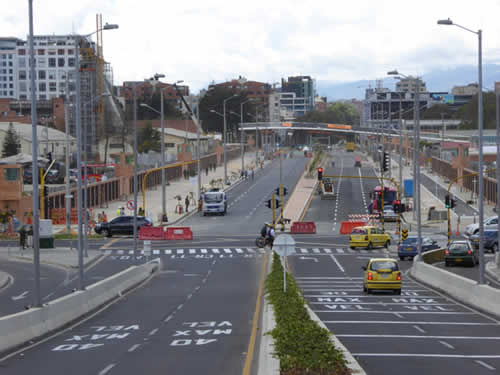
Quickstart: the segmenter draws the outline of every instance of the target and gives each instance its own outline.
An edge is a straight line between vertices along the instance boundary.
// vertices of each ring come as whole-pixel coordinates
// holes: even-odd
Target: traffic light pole
[[[451,242],[451,208],[454,208],[454,201],[450,195],[450,191],[451,189],[453,184],[458,181],[467,177],[476,176],[480,174],[477,172],[475,173],[459,176],[452,180],[449,185],[447,190],[447,194],[445,198],[445,205],[447,209],[447,221],[448,223],[447,240],[448,246]],[[496,168],[492,168],[494,169],[489,169],[484,172],[486,173],[496,171]]]
[[[273,191],[272,196],[271,204],[272,206],[272,218],[273,228],[274,226],[276,221],[275,214],[275,195]]]

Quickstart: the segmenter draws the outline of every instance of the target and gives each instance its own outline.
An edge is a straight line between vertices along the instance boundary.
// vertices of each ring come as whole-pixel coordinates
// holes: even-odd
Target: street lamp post
[[[236,94],[235,94],[223,100],[223,139],[224,143],[223,147],[224,153],[223,152],[224,166],[224,182],[226,186],[228,184],[227,173],[227,131],[226,110],[226,102],[231,99],[240,95]]]
[[[479,252],[480,256],[479,279],[479,284],[485,284],[485,274],[484,276],[485,269],[484,246],[484,191],[483,162],[484,164],[483,155],[483,106],[482,83],[482,30],[474,31],[452,22],[452,20],[448,18],[447,20],[437,20],[438,25],[454,25],[478,36],[478,114],[479,152],[478,158],[479,156]]]
[[[414,82],[414,121],[413,125],[414,137],[413,160],[414,176],[414,196],[415,206],[413,212],[416,213],[418,238],[417,239],[417,245],[419,257],[421,261],[422,247],[422,239],[421,216],[420,184],[420,131],[419,127],[420,111],[420,102],[419,98],[420,86],[419,77],[411,77],[398,72],[397,70],[389,71],[389,72],[386,74],[401,76]],[[401,113],[400,118],[401,120]]]
[[[241,159],[241,169],[243,172],[244,168],[244,144],[243,146],[244,140],[244,133],[242,125],[243,123],[243,105],[248,102],[253,101],[251,98],[247,100],[240,103],[240,139]]]
[[[29,4],[29,55],[31,79],[30,78],[31,88],[31,105],[32,139],[32,165],[33,187],[32,199],[33,219],[32,229],[33,231],[33,255],[34,277],[34,297],[33,304],[36,308],[41,306],[40,284],[40,255],[39,232],[39,202],[38,167],[38,152],[37,129],[36,95],[35,76],[34,32],[33,29],[33,0],[28,0]]]
[[[134,129],[134,138],[133,142],[134,156],[134,165],[133,169],[134,177],[133,175],[134,191],[134,210],[133,225],[134,247],[134,251],[138,250],[137,249],[137,208],[138,194],[137,190],[138,188],[137,165],[138,161],[137,142],[137,88],[134,84],[133,91],[133,101],[134,111],[133,115]]]
[[[497,171],[496,169],[497,194],[497,215],[500,215],[500,172],[498,169],[500,166],[500,112],[499,95],[499,91],[495,86],[496,120],[496,146],[497,150],[496,161],[496,165]],[[497,243],[500,244],[500,219],[498,222],[498,239]],[[500,266],[500,256],[497,251],[496,258],[497,256],[497,266]],[[497,249],[498,251],[498,244]]]

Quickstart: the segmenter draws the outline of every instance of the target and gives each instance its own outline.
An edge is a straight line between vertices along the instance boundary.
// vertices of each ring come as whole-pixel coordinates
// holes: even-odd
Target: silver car
[[[464,236],[468,238],[479,232],[479,223],[475,223],[467,226],[464,232]],[[484,220],[484,227],[490,229],[496,229],[498,226],[498,216],[493,216]]]

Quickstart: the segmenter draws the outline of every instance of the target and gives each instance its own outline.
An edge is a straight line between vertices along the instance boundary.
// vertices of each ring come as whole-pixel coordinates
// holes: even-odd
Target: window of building
[[[19,178],[19,168],[4,168],[4,180],[9,181],[17,181]]]
[[[74,55],[74,50],[72,49],[68,49],[67,52],[68,55]]]
[[[20,82],[19,85],[19,90],[22,92],[26,92],[27,88],[27,86],[26,82]]]
[[[43,68],[45,68],[47,65],[47,61],[45,57],[41,58],[38,58],[37,61],[37,66]]]
[[[7,55],[1,55],[2,59],[5,60],[7,59]]]
[[[13,96],[14,95],[13,92],[14,91],[9,91],[10,94],[8,95]]]
[[[46,83],[44,82],[39,82],[39,88],[38,88],[40,92],[46,92]]]
[[[38,55],[45,55],[45,49],[38,49],[37,52]]]
[[[26,71],[24,70],[20,70],[19,73],[19,79],[22,80],[26,80]]]
[[[9,69],[9,74],[13,74],[13,69]]]
[[[38,79],[41,80],[45,80],[46,78],[46,71],[44,70],[39,70],[38,73]]]
[[[49,70],[48,73],[48,79],[51,80],[56,80],[56,71],[54,70]]]
[[[75,58],[68,58],[68,66],[70,67],[74,67],[75,65]]]
[[[54,92],[57,91],[57,83],[55,82],[49,82],[49,90],[50,92]]]
[[[65,65],[65,58],[58,58],[58,67],[64,67]]]
[[[46,100],[46,95],[44,94],[40,94],[39,97],[40,100]]]
[[[62,70],[59,70],[58,73],[58,79],[61,80],[65,80],[66,78],[66,71]]]
[[[27,95],[23,94],[19,96],[20,100],[26,100],[27,99]]]
[[[49,50],[48,53],[50,55],[56,55],[56,50]]]
[[[18,62],[19,67],[23,67],[22,68],[26,67],[26,58],[22,57],[20,57],[18,61]]]
[[[165,143],[165,147],[168,148],[175,148],[175,143]]]
[[[26,55],[26,50],[24,49],[18,49],[18,55],[22,56],[25,55]]]
[[[57,52],[58,55],[64,55],[65,54],[65,50],[63,49],[58,49]]]
[[[48,61],[48,66],[51,67],[56,67],[56,58],[49,58]]]
[[[5,67],[7,66],[6,62],[2,62],[2,66]]]
[[[13,88],[13,84],[11,82],[9,85],[10,90],[11,89]]]

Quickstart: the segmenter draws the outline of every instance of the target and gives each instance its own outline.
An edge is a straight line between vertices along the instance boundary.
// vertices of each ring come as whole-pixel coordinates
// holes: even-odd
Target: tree
[[[478,113],[478,96],[476,93],[468,103],[458,109],[455,115],[456,118],[461,120],[463,128],[477,129]],[[485,129],[494,129],[496,125],[496,119],[495,94],[490,92],[483,92],[483,120]]]
[[[211,112],[211,109],[223,115],[223,101],[235,94],[239,95],[226,102],[226,122],[228,133],[239,125],[240,117],[233,114],[233,112],[239,115],[241,110],[240,104],[248,99],[246,92],[238,92],[222,87],[216,87],[208,91],[206,95],[201,100],[199,105],[200,111],[200,119],[203,125],[203,130],[207,132],[223,132],[223,119],[219,114]],[[255,106],[260,104],[256,101],[252,101],[244,104],[244,114],[243,121],[248,121],[251,119],[245,113],[255,113]]]
[[[2,157],[8,157],[13,155],[17,155],[20,151],[21,147],[20,140],[18,135],[15,131],[12,123],[10,123],[3,144]]]
[[[314,110],[307,113],[303,116],[297,119],[297,121],[306,122],[327,123],[331,123],[353,125],[358,125],[359,123],[360,115],[356,107],[350,103],[336,102],[328,105],[326,111],[322,112],[316,111]]]
[[[161,148],[161,135],[157,130],[152,128],[152,124],[149,120],[146,124],[146,126],[138,131],[137,141],[138,147],[138,152],[142,153],[146,153],[150,151],[150,150],[154,151],[159,152]]]
[[[431,120],[441,119],[441,114],[444,114],[444,119],[449,119],[453,117],[454,113],[450,106],[447,104],[436,104],[424,110],[421,114],[420,118],[423,119],[433,119]]]

